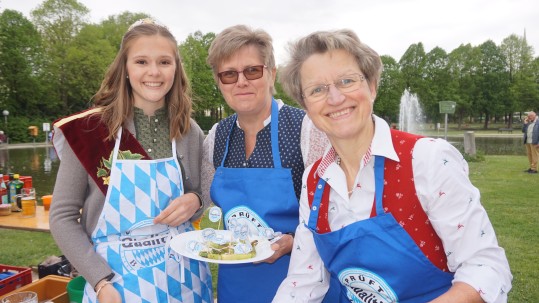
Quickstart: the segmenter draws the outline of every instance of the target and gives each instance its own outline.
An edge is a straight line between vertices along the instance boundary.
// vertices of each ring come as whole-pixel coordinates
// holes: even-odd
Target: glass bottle
[[[0,174],[0,198],[1,204],[8,204],[8,196],[7,187],[5,183],[3,174]]]
[[[20,199],[21,190],[24,184],[23,182],[19,180],[19,174],[14,174],[13,179],[9,184],[9,188],[10,202],[12,206],[12,211],[21,211],[21,205],[19,205]]]

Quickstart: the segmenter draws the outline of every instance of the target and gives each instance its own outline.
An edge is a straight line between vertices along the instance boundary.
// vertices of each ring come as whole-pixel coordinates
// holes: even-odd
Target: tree
[[[68,85],[70,87],[68,99],[70,105],[69,112],[78,112],[88,107],[93,96],[99,88],[108,67],[114,59],[119,49],[123,36],[131,24],[140,19],[148,17],[143,13],[134,14],[126,12],[120,15],[114,16],[110,16],[99,24],[90,24],[84,25],[68,48],[65,60]]]
[[[488,130],[488,124],[491,118],[497,113],[501,113],[506,107],[506,103],[503,102],[507,100],[509,85],[509,79],[507,71],[505,67],[505,58],[500,50],[493,41],[489,40],[478,46],[481,51],[479,87],[481,94],[478,99],[476,105],[485,115],[484,128]]]
[[[461,45],[448,55],[448,73],[451,80],[451,86],[454,87],[453,94],[449,100],[457,102],[455,115],[456,114],[460,128],[465,116],[473,116],[475,113],[473,107],[473,102],[479,94],[478,86],[476,84],[477,77],[480,64],[480,58],[481,54],[479,49],[473,47],[469,44]]]
[[[189,35],[185,41],[180,46],[180,53],[182,57],[182,61],[187,74],[190,80],[193,91],[194,109],[197,120],[203,121],[207,115],[206,112],[210,113],[210,120],[205,123],[200,123],[203,129],[208,129],[214,123],[222,119],[222,111],[225,105],[224,100],[214,79],[211,67],[205,62],[208,55],[209,46],[215,37],[214,33],[203,34],[202,32],[198,31]]]
[[[109,45],[114,46],[116,51],[119,51],[121,43],[123,36],[131,25],[137,21],[141,19],[148,18],[152,17],[144,13],[132,13],[127,11],[117,15],[112,15],[110,16],[99,24],[100,30],[100,39],[107,40]]]
[[[405,82],[403,78],[398,64],[395,59],[390,56],[380,56],[384,67],[384,70],[381,76],[380,82],[375,103],[374,104],[374,111],[377,115],[386,119],[389,123],[398,121],[400,99],[405,89]]]
[[[89,10],[83,5],[75,0],[47,0],[30,13],[34,23],[40,32],[43,39],[46,57],[46,68],[50,85],[50,98],[49,102],[56,103],[60,101],[62,109],[61,114],[66,114],[71,112],[72,102],[69,97],[72,89],[70,77],[75,76],[70,74],[66,59],[76,37],[79,32],[87,22],[87,17]]]
[[[539,57],[536,57],[532,62],[531,66],[532,70],[533,80],[534,78],[535,85],[533,89],[535,92],[535,97],[533,101],[528,105],[528,108],[535,109],[538,113],[539,111],[539,96],[537,92],[539,91]]]
[[[66,79],[69,89],[68,94],[69,112],[77,112],[89,107],[90,100],[99,88],[105,72],[108,66],[113,60],[116,54],[116,49],[115,45],[111,45],[108,40],[104,39],[103,28],[98,25],[86,25],[79,33],[66,51],[65,65]]]
[[[424,72],[425,58],[426,54],[422,43],[417,43],[419,44],[414,44],[409,47],[399,61],[399,63],[402,75],[405,82],[405,87],[409,89],[411,93],[420,95],[420,94],[423,89],[423,81],[425,76]]]
[[[522,108],[532,109],[534,104],[539,96],[539,92],[537,88],[537,79],[534,75],[533,70],[533,50],[527,43],[526,39],[513,34],[503,40],[500,46],[500,50],[506,58],[506,63],[510,83],[510,87],[506,104],[506,116],[508,116],[508,127],[511,127],[513,114],[517,109]]]
[[[277,77],[275,83],[275,88],[276,92],[274,96],[275,99],[280,99],[286,104],[291,106],[300,108],[300,105],[293,99],[285,93],[280,82],[278,81],[278,77],[279,73],[277,67]]]
[[[42,113],[40,106],[40,92],[39,73],[42,71],[40,58],[41,56],[41,39],[33,24],[20,13],[12,10],[4,10],[0,16],[0,104],[2,110],[6,109],[14,115],[24,115],[24,113]]]
[[[424,64],[424,81],[423,90],[421,97],[424,113],[430,120],[439,121],[439,101],[452,101],[454,95],[453,91],[454,87],[452,80],[448,71],[448,56],[444,49],[436,47],[426,54]]]

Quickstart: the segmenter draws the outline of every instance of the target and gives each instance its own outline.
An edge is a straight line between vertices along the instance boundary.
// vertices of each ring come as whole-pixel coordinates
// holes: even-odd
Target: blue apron
[[[176,156],[176,143],[172,142],[173,156],[165,159],[147,160],[124,160],[119,157],[119,146],[121,135],[120,128],[113,153],[109,184],[104,206],[95,229],[92,234],[95,250],[108,262],[114,273],[113,285],[120,293],[123,302],[176,302],[203,302],[212,303],[211,273],[208,264],[181,257],[168,248],[171,237],[180,233],[193,230],[191,223],[186,222],[179,226],[173,227],[161,224],[153,224],[153,219],[169,205],[170,201],[184,193],[181,170]],[[85,288],[83,302],[96,302],[95,292],[88,282]]]
[[[247,224],[252,234],[257,235],[264,232],[268,228],[284,233],[295,231],[298,223],[298,216],[299,208],[292,181],[291,169],[283,168],[281,163],[278,140],[278,120],[279,112],[277,103],[273,99],[271,118],[271,142],[274,168],[226,168],[224,164],[228,151],[230,134],[237,123],[233,123],[227,139],[225,151],[221,164],[216,170],[210,191],[212,199],[222,210],[224,215],[225,227],[229,229],[236,224]],[[280,284],[287,274],[290,256],[284,255],[272,264],[267,263],[227,265],[220,265],[218,276],[218,303],[271,302]]]
[[[443,294],[450,288],[453,277],[452,273],[444,272],[432,264],[417,246],[413,240],[394,218],[390,213],[385,213],[382,204],[384,181],[384,157],[376,156],[375,161],[376,216],[369,219],[359,221],[346,226],[339,230],[323,234],[316,233],[316,227],[322,194],[326,183],[323,177],[319,180],[314,197],[308,224],[308,228],[312,231],[315,243],[320,256],[331,275],[339,280],[341,284],[341,292],[338,302],[389,302],[414,303],[427,302]]]

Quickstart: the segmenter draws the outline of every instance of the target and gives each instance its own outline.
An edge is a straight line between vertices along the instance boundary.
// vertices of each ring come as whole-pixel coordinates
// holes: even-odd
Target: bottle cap
[[[16,179],[19,179],[20,175],[18,174],[14,174],[14,176],[12,176]]]

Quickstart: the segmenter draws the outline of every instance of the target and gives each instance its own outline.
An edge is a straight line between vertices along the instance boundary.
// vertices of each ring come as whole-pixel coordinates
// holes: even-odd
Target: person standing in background
[[[529,163],[529,169],[523,171],[532,174],[537,174],[537,165],[539,157],[539,123],[537,120],[537,116],[534,111],[530,111],[524,121],[522,129],[523,134],[524,138],[524,143]]]
[[[57,244],[67,258],[87,281],[82,302],[119,303],[134,302],[213,303],[211,276],[208,264],[177,255],[170,249],[169,242],[173,236],[193,230],[191,222],[203,214],[200,185],[201,150],[204,136],[201,129],[191,117],[192,107],[189,83],[181,63],[176,40],[167,28],[150,19],[142,19],[133,24],[124,35],[116,58],[109,67],[99,90],[94,97],[94,106],[90,109],[54,122],[53,143],[61,161],[53,194],[54,198],[50,211],[51,232]]]

